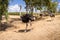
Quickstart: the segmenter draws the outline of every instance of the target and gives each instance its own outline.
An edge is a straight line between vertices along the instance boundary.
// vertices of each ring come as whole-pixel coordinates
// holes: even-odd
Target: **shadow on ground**
[[[5,31],[7,30],[5,29],[15,26],[9,23],[4,22],[4,23],[1,24],[0,31]]]
[[[18,32],[23,32],[21,33],[25,32],[25,29],[21,29],[23,30],[18,30]],[[31,29],[27,29],[26,32],[32,31],[31,30]]]

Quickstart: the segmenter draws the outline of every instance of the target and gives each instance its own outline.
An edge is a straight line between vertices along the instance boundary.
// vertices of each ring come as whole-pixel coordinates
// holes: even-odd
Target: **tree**
[[[27,8],[30,4],[31,13],[33,16],[33,8],[36,8],[40,10],[44,7],[48,10],[54,12],[56,11],[57,4],[56,1],[58,0],[54,0],[52,3],[52,0],[24,0],[26,4]]]
[[[38,5],[41,9],[41,6],[46,6],[50,4],[51,1],[49,0],[24,0],[26,4],[27,8],[29,4],[32,12],[33,11],[33,7],[37,8]],[[48,2],[49,4],[47,4]]]
[[[21,15],[21,11],[22,7],[23,6],[19,5],[20,9],[20,17]]]
[[[30,12],[32,16],[33,14],[34,2],[36,0],[24,0],[26,4],[26,12],[27,14],[30,8]]]
[[[5,15],[6,21],[8,17],[7,17],[8,15],[7,11],[8,5],[9,0],[0,0],[0,27],[1,25],[2,15],[5,14]]]
[[[51,5],[48,6],[48,10],[49,10],[54,13],[56,12],[57,6],[58,3],[56,2],[51,2]]]

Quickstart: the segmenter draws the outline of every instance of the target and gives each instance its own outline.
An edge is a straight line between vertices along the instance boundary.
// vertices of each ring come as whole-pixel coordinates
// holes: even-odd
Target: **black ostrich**
[[[26,27],[25,32],[27,31],[28,23],[30,22],[30,26],[32,26],[32,23],[31,22],[34,21],[34,16],[33,16],[30,14],[23,14],[25,15],[21,16],[21,19],[23,23],[26,23]]]
[[[43,14],[40,14],[40,18],[42,18]]]
[[[51,11],[48,11],[49,14],[51,18],[52,21],[55,16]]]
[[[53,14],[51,14],[50,17],[55,17],[55,15]]]
[[[53,14],[50,15],[52,21],[53,20],[54,20],[55,15]]]

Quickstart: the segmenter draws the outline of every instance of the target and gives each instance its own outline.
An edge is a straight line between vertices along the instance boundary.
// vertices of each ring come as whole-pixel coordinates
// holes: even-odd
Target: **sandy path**
[[[25,24],[20,21],[15,21],[11,23],[15,26],[16,26],[16,28],[12,27],[13,28],[9,28],[5,31],[0,32],[0,40],[60,40],[60,15],[59,15],[55,17],[53,21],[49,22],[51,21],[44,20],[40,20],[35,22],[34,21],[32,27],[33,29],[26,33],[24,32],[14,32],[20,30],[21,29],[25,29]],[[29,29],[31,29],[30,25],[28,28]],[[17,18],[16,16],[15,18]]]

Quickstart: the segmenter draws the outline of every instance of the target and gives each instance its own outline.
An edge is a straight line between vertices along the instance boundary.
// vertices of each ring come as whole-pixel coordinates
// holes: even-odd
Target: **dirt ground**
[[[57,16],[53,19],[55,20],[49,21],[51,20],[50,17],[47,17],[47,18],[36,21],[32,22],[32,26],[29,25],[27,31],[28,32],[24,32],[25,28],[25,23],[22,23],[19,18],[21,17],[17,16],[12,16],[14,15],[11,16],[10,14],[9,19],[9,20],[12,25],[12,26],[5,29],[5,31],[0,31],[0,40],[60,40],[60,15],[55,15]],[[3,17],[3,23],[5,21]]]

